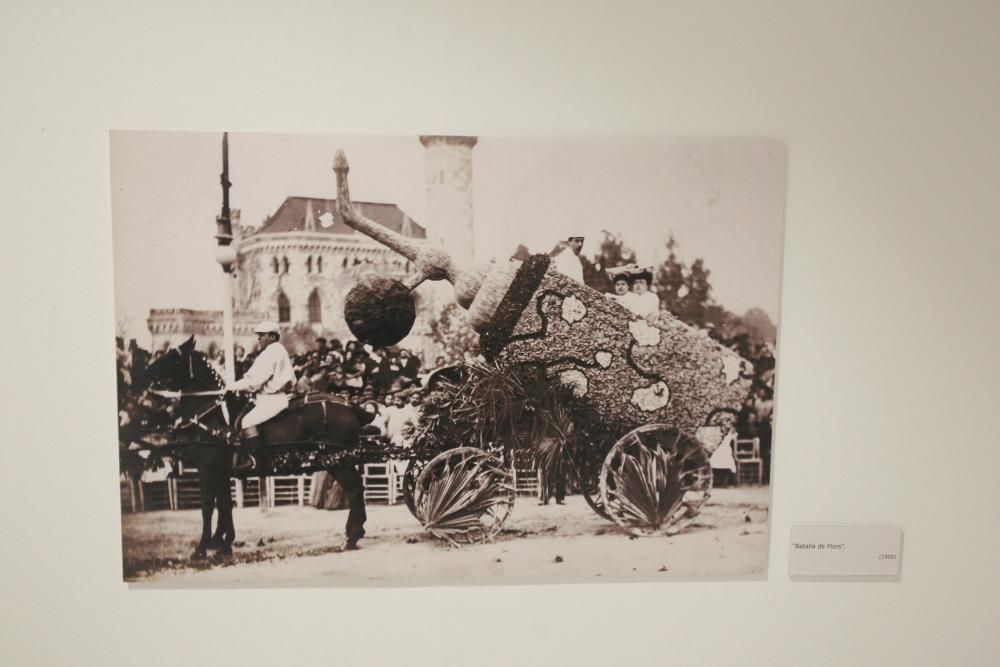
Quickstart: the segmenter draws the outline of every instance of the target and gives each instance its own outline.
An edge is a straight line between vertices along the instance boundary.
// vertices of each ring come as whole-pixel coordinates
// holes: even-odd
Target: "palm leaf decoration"
[[[570,470],[587,503],[602,516],[610,517],[600,495],[599,472],[608,450],[630,427],[624,424],[609,425],[538,365],[504,365],[471,361],[432,381],[421,418],[411,434],[414,450],[429,458],[462,447],[498,450],[510,455],[517,450],[529,451],[546,480]],[[505,501],[491,505],[491,498],[508,493],[511,477],[499,480],[500,472],[485,465],[477,467],[466,461],[445,459],[423,482],[413,485],[414,513],[431,533],[455,543],[485,539],[475,516],[493,517],[484,521],[493,526],[496,518],[510,513]]]
[[[655,451],[644,447],[639,447],[635,456],[623,456],[620,460],[620,467],[612,469],[611,473],[618,502],[617,512],[628,520],[648,525],[653,530],[660,528],[664,521],[673,513],[680,501],[679,476],[670,455],[658,446]]]
[[[648,535],[665,528],[668,533],[677,532],[690,524],[702,505],[708,500],[711,487],[711,475],[705,451],[695,440],[686,436],[677,429],[655,424],[636,429],[617,443],[608,455],[600,482],[610,518],[631,533],[637,535]]]
[[[626,430],[621,427],[610,428],[589,408],[581,404],[569,391],[547,376],[544,368],[532,365],[508,366],[479,362],[470,362],[460,367],[460,381],[442,380],[431,387],[420,422],[412,433],[415,448],[427,452],[440,452],[458,446],[496,447],[505,450],[530,449],[543,473],[553,474],[578,447],[602,447],[604,451]]]
[[[417,480],[415,498],[415,513],[428,532],[455,545],[489,541],[501,529],[513,506],[515,492],[511,471],[500,458],[486,451],[474,448],[457,448],[440,455],[431,461]]]

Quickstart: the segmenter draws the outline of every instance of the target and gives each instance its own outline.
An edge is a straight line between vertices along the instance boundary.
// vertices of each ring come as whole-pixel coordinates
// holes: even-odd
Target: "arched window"
[[[348,258],[349,257],[345,256],[342,263],[342,268],[347,268],[348,266]]]
[[[316,265],[317,273],[322,273],[322,256],[318,256],[316,259]]]
[[[307,273],[312,273],[312,256],[308,256],[306,262]]]
[[[282,258],[282,265],[284,275],[289,273],[290,265],[290,264],[288,259],[286,255],[285,257]]]
[[[289,299],[283,292],[279,292],[277,297],[278,315],[278,321],[282,323],[290,322],[291,318],[291,308]]]
[[[277,257],[272,257],[272,266],[273,272],[274,274],[278,274],[280,269],[279,268],[279,261]]]
[[[321,301],[318,289],[314,289],[309,296],[308,301],[308,314],[310,323],[322,323]]]

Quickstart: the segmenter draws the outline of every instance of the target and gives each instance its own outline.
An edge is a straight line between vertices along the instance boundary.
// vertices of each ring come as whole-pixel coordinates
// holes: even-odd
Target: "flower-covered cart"
[[[355,336],[376,345],[391,345],[405,337],[413,323],[416,311],[410,292],[425,279],[450,281],[473,329],[479,332],[484,364],[474,364],[430,392],[444,395],[435,423],[424,423],[416,442],[441,451],[426,463],[411,463],[404,486],[408,505],[429,531],[455,542],[488,539],[499,532],[510,514],[514,494],[508,459],[510,450],[524,444],[555,443],[537,448],[543,459],[548,451],[568,460],[581,492],[596,511],[634,535],[679,531],[689,524],[709,497],[713,478],[709,458],[735,424],[737,412],[751,387],[751,365],[740,356],[664,311],[649,320],[635,316],[609,297],[555,271],[544,254],[526,260],[478,265],[457,260],[441,250],[402,236],[364,218],[350,203],[347,158],[339,152],[334,165],[338,183],[338,213],[343,222],[398,252],[414,264],[418,273],[406,283],[377,278],[359,284],[347,297],[344,317]]]

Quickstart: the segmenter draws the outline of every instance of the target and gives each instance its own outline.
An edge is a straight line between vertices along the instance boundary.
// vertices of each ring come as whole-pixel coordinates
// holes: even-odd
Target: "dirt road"
[[[342,542],[346,511],[329,512],[308,507],[279,507],[262,515],[256,507],[236,510],[235,521],[239,534],[234,557],[193,564],[188,559],[200,530],[200,514],[195,511],[147,513],[123,516],[124,572],[128,581],[160,587],[272,586],[287,582],[325,586],[387,585],[396,586],[484,583],[543,583],[597,581],[659,581],[667,579],[703,579],[764,578],[767,565],[769,488],[716,489],[696,524],[680,535],[634,539],[592,512],[580,496],[570,496],[566,505],[539,506],[533,498],[519,498],[505,531],[492,543],[456,549],[425,534],[404,505],[368,507],[367,535],[360,551],[337,553],[333,549]]]

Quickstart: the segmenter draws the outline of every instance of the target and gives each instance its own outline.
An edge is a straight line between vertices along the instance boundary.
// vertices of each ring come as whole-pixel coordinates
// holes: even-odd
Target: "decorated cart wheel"
[[[502,528],[512,512],[515,495],[514,481],[511,469],[502,459],[482,449],[467,447],[461,447],[441,453],[429,462],[417,478],[413,494],[414,514],[427,532],[456,546],[491,540]]]
[[[711,495],[712,474],[708,453],[697,440],[676,428],[660,424],[650,424],[633,430],[617,441],[605,459],[600,476],[600,493],[605,509],[612,520],[633,535],[674,534],[688,526]]]
[[[412,515],[417,517],[414,495],[418,478],[427,465],[428,461],[419,459],[411,459],[407,467],[403,476],[402,489],[402,494],[406,505]]]

